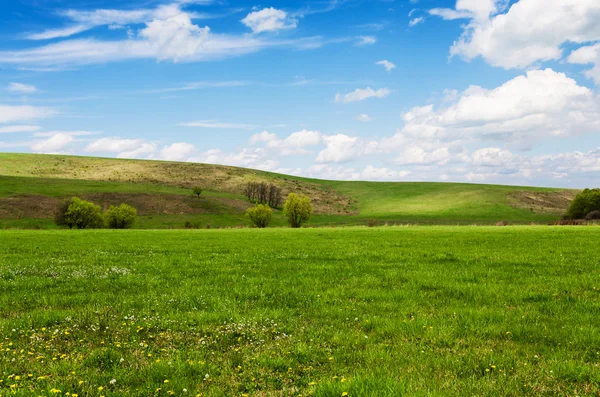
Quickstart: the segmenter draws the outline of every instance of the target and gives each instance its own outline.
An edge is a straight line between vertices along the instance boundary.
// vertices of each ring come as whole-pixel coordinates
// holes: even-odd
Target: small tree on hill
[[[577,195],[571,204],[567,214],[571,219],[582,219],[591,212],[600,210],[600,189],[585,189],[583,192]]]
[[[69,204],[68,207],[61,220],[62,224],[72,228],[74,227],[78,229],[95,228],[102,228],[104,222],[103,219],[100,207],[90,202],[75,197],[69,200]],[[64,208],[65,204],[59,210]]]
[[[112,206],[105,212],[104,216],[107,227],[113,229],[128,229],[132,227],[135,223],[137,219],[137,210],[133,207],[126,204],[122,204],[119,206]]]
[[[246,218],[247,216],[255,227],[262,228],[266,228],[270,222],[272,217],[272,209],[268,205],[258,204],[256,207],[248,209],[246,212]]]
[[[313,212],[313,207],[310,198],[304,195],[299,196],[294,193],[290,193],[284,206],[283,212],[292,228],[299,228],[309,220]]]
[[[197,196],[199,199],[201,195],[203,191],[203,189],[202,188],[197,186],[193,188],[193,194]]]

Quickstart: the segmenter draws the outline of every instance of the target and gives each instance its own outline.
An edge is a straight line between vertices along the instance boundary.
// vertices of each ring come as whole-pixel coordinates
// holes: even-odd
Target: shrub
[[[194,187],[193,190],[193,194],[197,196],[199,199],[201,195],[203,191],[204,190],[200,187]]]
[[[596,220],[600,220],[600,212],[599,210],[595,210],[593,211],[592,211],[586,215],[585,219],[589,221]]]
[[[368,227],[374,227],[378,226],[378,221],[374,219],[372,219],[368,220],[368,224],[367,222]]]
[[[267,227],[271,220],[272,214],[272,209],[268,205],[258,204],[256,207],[248,209],[246,212],[246,217],[248,217],[254,226],[259,228],[263,228]]]
[[[84,229],[89,228],[101,228],[103,225],[103,219],[100,207],[90,202],[75,197],[68,201],[69,203],[67,209],[62,216],[61,222],[70,228]],[[59,210],[63,210],[67,204],[63,204]]]
[[[285,203],[283,213],[287,217],[291,227],[294,228],[299,228],[309,220],[313,212],[313,207],[310,198],[304,195],[299,196],[292,192]]]
[[[567,214],[571,219],[582,219],[591,212],[596,211],[600,211],[600,189],[585,189],[583,192],[577,195],[571,204]]]
[[[71,205],[73,199],[69,199],[61,203],[57,209],[55,213],[54,221],[56,225],[61,226],[66,226],[70,228],[70,229],[74,227],[74,225],[71,221],[71,219],[67,219],[66,215],[70,205]]]
[[[119,206],[112,206],[106,211],[104,215],[106,224],[108,228],[115,229],[127,229],[132,227],[135,223],[137,219],[137,210],[133,207],[126,204],[122,204]]]

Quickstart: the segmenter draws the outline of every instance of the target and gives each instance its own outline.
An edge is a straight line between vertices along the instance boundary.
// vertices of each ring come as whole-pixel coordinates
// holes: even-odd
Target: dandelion
[[[117,380],[116,382],[116,379],[111,379],[109,383],[112,385],[116,384]]]
[[[61,393],[61,390],[55,388],[51,388],[53,389],[50,389],[50,393],[57,394]]]
[[[342,397],[344,397],[348,396],[348,392],[343,392],[342,395]]]
[[[103,386],[99,386],[98,389],[98,391],[101,391],[105,388]]]

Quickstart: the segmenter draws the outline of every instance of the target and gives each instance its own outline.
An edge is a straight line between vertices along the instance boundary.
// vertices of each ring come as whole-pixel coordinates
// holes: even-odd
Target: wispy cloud
[[[201,121],[186,122],[177,124],[180,126],[187,127],[191,127],[213,129],[243,129],[250,130],[258,128],[257,126],[250,124],[234,123],[230,123],[222,122],[214,120],[199,120]]]
[[[219,88],[236,87],[245,86],[251,84],[250,82],[238,81],[200,81],[198,82],[194,82],[186,83],[182,85],[178,86],[159,89],[147,90],[141,92],[146,93],[164,93],[186,91],[198,90],[212,88]]]

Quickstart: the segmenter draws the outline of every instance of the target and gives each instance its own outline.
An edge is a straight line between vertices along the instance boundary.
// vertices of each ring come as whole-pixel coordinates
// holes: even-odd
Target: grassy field
[[[169,231],[0,231],[0,396],[346,396],[540,396],[598,396],[600,384],[600,227],[526,227],[467,227],[371,228]]]
[[[383,224],[408,224],[447,225],[494,224],[500,221],[507,221],[513,224],[547,223],[560,219],[576,192],[572,190],[506,186],[439,183],[386,183],[329,181],[309,179],[239,168],[201,164],[62,156],[0,153],[0,228],[53,228],[53,213],[61,201],[76,195],[100,204],[103,208],[124,202],[137,208],[141,215],[137,229],[182,228],[186,221],[204,228],[249,226],[243,214],[250,205],[242,193],[245,185],[251,181],[262,181],[278,184],[286,195],[290,192],[304,193],[312,198],[316,211],[310,225],[317,226],[346,225],[366,225],[371,219]],[[202,200],[194,200],[190,189],[198,185],[205,189]],[[284,226],[286,222],[280,211],[275,211],[272,226]]]

